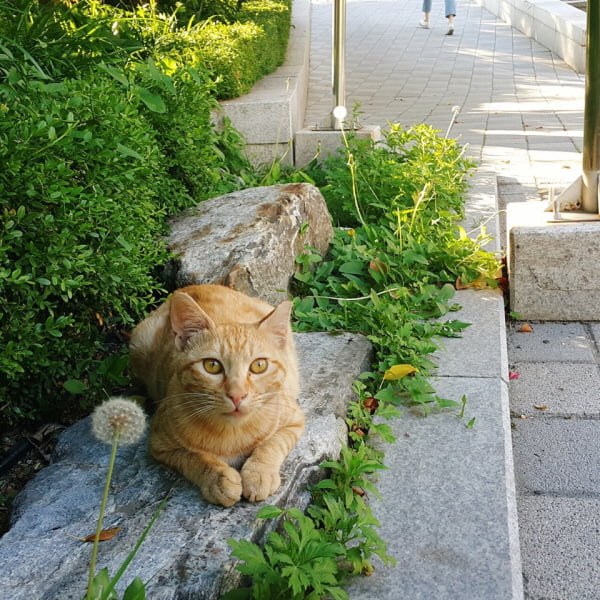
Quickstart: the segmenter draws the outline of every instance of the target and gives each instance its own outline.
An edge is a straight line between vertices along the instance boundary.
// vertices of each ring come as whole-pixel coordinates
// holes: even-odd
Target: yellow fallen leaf
[[[386,380],[395,380],[400,379],[414,372],[418,372],[417,368],[409,364],[400,364],[393,366],[389,369],[385,371],[383,379]]]
[[[481,279],[472,281],[468,283],[463,283],[460,277],[455,281],[455,288],[458,290],[470,289],[469,288],[478,290],[485,289],[489,287],[489,283],[486,281]]]
[[[528,323],[523,323],[519,330],[520,332],[524,332],[529,333],[533,332],[533,330],[532,326]]]

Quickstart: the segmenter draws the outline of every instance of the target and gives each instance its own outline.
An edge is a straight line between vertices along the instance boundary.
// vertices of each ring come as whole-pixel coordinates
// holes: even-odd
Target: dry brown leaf
[[[377,409],[378,405],[378,401],[373,397],[367,397],[363,402],[364,407],[370,412],[372,413]]]
[[[113,538],[121,529],[121,527],[116,527],[100,531],[99,541],[107,541]],[[83,542],[94,542],[96,534],[95,533],[89,535],[84,538],[78,538]]]
[[[369,269],[379,273],[384,274],[389,271],[389,266],[380,259],[377,258],[369,262]]]
[[[519,330],[519,332],[531,333],[533,330],[532,326],[528,323],[523,323]]]
[[[538,410],[547,410],[549,407],[546,405],[534,405],[534,408]]]

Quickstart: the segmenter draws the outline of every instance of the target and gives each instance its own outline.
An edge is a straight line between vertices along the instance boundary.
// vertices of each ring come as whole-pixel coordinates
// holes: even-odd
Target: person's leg
[[[423,14],[423,19],[419,23],[420,26],[424,28],[429,28],[430,24],[430,16],[432,4],[432,0],[423,0],[422,8]]]
[[[456,0],[445,0],[445,14],[448,20],[448,29],[447,34],[452,35],[454,31],[454,20],[456,13]]]

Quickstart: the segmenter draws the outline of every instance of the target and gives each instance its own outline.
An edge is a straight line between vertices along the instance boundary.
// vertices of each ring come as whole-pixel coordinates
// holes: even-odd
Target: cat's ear
[[[289,301],[283,301],[268,315],[259,323],[259,328],[270,333],[276,337],[281,347],[284,347],[290,334],[290,317],[293,304]]]
[[[214,323],[210,318],[188,294],[184,292],[175,292],[171,297],[170,316],[172,329],[175,334],[175,344],[178,350],[184,350],[190,338],[196,333],[214,327]]]

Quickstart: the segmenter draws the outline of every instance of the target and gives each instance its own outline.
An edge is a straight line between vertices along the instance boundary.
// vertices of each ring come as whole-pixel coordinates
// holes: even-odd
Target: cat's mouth
[[[235,419],[239,419],[244,417],[248,415],[248,410],[244,407],[235,407],[222,414],[224,414],[226,417],[230,417]]]

